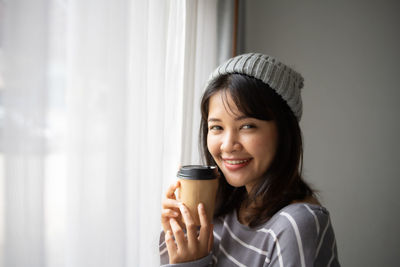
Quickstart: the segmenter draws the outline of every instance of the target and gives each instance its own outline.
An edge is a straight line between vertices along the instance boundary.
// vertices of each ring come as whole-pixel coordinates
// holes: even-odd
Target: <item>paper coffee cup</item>
[[[198,214],[198,204],[203,203],[207,215],[207,219],[211,222],[213,218],[216,197],[216,193],[218,188],[218,171],[216,166],[190,165],[182,166],[178,172],[177,176],[180,181],[180,186],[178,198],[189,210],[192,217],[197,225],[201,225]]]

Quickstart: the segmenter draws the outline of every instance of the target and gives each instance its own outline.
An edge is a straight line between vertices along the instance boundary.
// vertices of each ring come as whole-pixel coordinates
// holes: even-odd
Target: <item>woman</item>
[[[161,236],[160,245],[161,264],[180,266],[339,266],[335,238],[328,211],[320,205],[314,192],[301,176],[302,164],[302,139],[299,123],[302,113],[302,105],[300,91],[303,86],[303,79],[300,74],[270,56],[259,54],[246,54],[232,58],[217,68],[211,77],[201,103],[202,116],[200,133],[204,157],[207,165],[217,165],[221,175],[213,221],[213,225],[209,225],[202,205],[198,205],[201,224],[200,230],[193,226],[193,219],[185,206],[175,199],[174,192],[179,186],[178,182],[170,187],[163,202],[162,223],[165,234]],[[183,228],[182,219],[188,228]]]

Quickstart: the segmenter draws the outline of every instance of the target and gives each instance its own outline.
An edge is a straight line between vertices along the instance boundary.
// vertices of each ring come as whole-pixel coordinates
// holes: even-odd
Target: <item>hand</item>
[[[180,187],[180,182],[178,181],[171,185],[170,185],[166,192],[165,197],[162,202],[161,221],[162,226],[165,234],[167,231],[171,231],[170,220],[171,218],[175,218],[182,226],[182,221],[179,208],[180,201],[176,200],[175,193],[176,189]]]
[[[167,230],[165,236],[166,244],[168,251],[170,263],[179,263],[196,260],[204,257],[208,255],[212,248],[213,242],[213,226],[208,222],[206,213],[203,205],[201,202],[198,207],[198,211],[200,220],[200,231],[198,236],[197,233],[197,227],[187,207],[182,203],[179,207],[186,226],[186,238],[184,232],[181,226],[174,218],[170,218],[170,226],[172,230]],[[175,242],[173,238],[173,237],[175,237]]]

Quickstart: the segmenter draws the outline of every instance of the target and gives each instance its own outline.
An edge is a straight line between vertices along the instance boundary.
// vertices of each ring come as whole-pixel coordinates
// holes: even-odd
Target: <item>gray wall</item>
[[[400,66],[400,1],[281,1],[252,1],[245,1],[245,52],[261,52],[273,55],[301,72],[305,78],[305,87],[303,91],[304,114],[301,123],[304,136],[305,147],[304,172],[305,176],[320,192],[322,202],[331,212],[332,222],[336,232],[340,260],[343,266],[399,266],[400,246],[400,207],[398,197],[400,174],[400,121],[398,117],[400,113]]]

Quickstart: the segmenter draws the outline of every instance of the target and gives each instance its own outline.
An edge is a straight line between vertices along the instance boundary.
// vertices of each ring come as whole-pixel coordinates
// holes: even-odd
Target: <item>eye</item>
[[[241,129],[252,129],[257,127],[253,124],[245,124],[241,126]]]
[[[209,130],[212,131],[218,131],[222,130],[222,127],[218,125],[211,125],[210,127],[209,125]]]

